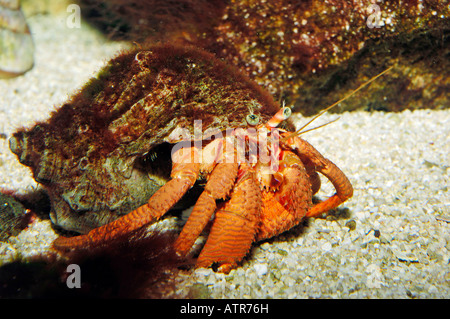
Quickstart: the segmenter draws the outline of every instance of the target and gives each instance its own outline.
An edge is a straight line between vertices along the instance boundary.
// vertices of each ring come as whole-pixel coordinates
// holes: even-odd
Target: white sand
[[[355,188],[355,196],[342,206],[350,209],[350,218],[334,220],[311,219],[306,227],[300,227],[269,242],[256,245],[241,267],[227,275],[217,274],[206,268],[180,276],[177,294],[185,294],[193,283],[205,285],[213,298],[369,298],[448,298],[450,294],[449,250],[450,224],[439,219],[450,217],[449,198],[450,110],[393,113],[343,113],[339,121],[303,136],[321,152],[337,164],[349,177]],[[23,77],[0,81],[0,132],[9,136],[17,129],[48,118],[51,111],[93,75],[124,44],[107,42],[100,35],[83,25],[82,29],[69,29],[65,24],[65,17],[35,16],[29,20],[36,46],[35,67]],[[33,254],[45,249],[54,237],[48,221],[35,223],[31,229],[0,245],[0,264],[18,257]],[[24,192],[38,186],[31,177],[29,169],[21,165],[9,150],[7,139],[0,139],[0,187],[17,190]],[[324,184],[320,194],[322,198],[333,193],[332,186]],[[345,225],[350,220],[356,221],[356,229],[350,231]],[[317,124],[333,119],[336,115],[324,115]],[[307,121],[294,114],[299,126]]]

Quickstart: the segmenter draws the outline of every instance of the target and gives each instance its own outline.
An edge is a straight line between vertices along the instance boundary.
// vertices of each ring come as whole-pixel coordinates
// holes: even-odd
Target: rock
[[[260,277],[261,277],[267,274],[268,270],[267,264],[262,264],[258,263],[253,266],[255,270],[257,276]]]
[[[368,288],[381,288],[381,286],[383,279],[383,275],[382,275],[380,267],[374,264],[369,264],[366,270],[366,273],[368,273],[366,284]]]
[[[214,273],[213,272],[210,268],[199,268],[195,270],[195,275],[202,277],[202,276],[205,277],[209,276]]]
[[[210,292],[207,286],[201,283],[196,283],[191,286],[188,292],[188,298],[193,299],[207,299],[211,298],[210,293]]]
[[[84,19],[96,27],[110,38],[117,40],[129,40],[142,43],[146,41],[154,43],[162,40],[173,42],[178,40],[188,42],[195,41],[205,33],[211,33],[213,26],[220,21],[226,2],[225,0],[198,0],[194,1],[188,0],[169,1],[151,0],[113,0],[107,1],[87,0],[78,1]]]
[[[332,250],[332,244],[329,242],[325,242],[327,243],[324,243],[321,247],[324,252],[328,252]]]
[[[231,1],[225,9],[222,21],[215,28],[215,35],[210,44],[204,43],[210,50],[239,67],[273,94],[283,99],[296,110],[306,115],[316,114],[320,110],[335,102],[367,80],[395,63],[391,71],[357,97],[342,103],[339,111],[361,109],[398,111],[407,108],[440,108],[450,105],[448,97],[450,69],[450,61],[445,58],[450,50],[448,38],[450,27],[448,5],[438,1],[397,3],[386,1],[370,5],[367,1],[353,1],[351,5],[341,1],[317,1],[294,2],[286,0],[272,1]]]
[[[393,254],[397,257],[398,260],[405,262],[414,263],[419,262],[417,255],[410,251],[404,251],[397,248],[393,248],[392,250]]]
[[[349,229],[349,231],[351,231],[355,229],[356,229],[356,221],[352,219],[353,220],[350,220],[345,223],[345,227],[348,227]]]
[[[133,41],[179,41],[205,48],[239,68],[273,94],[305,115],[313,114],[337,101],[373,76],[393,65],[393,69],[381,79],[353,98],[340,105],[339,111],[362,109],[373,110],[398,111],[409,108],[444,108],[450,105],[449,95],[450,61],[447,57],[450,51],[449,33],[450,29],[450,7],[443,2],[436,0],[422,2],[414,1],[406,2],[401,5],[394,1],[377,2],[373,4],[367,1],[353,1],[351,5],[342,1],[313,1],[293,2],[288,0],[266,1],[259,0],[247,1],[201,0],[193,8],[190,1],[168,3],[155,0],[137,1],[114,0],[106,3],[94,0],[82,0],[83,11],[102,24],[110,36],[120,35]],[[181,3],[185,8],[182,12],[179,8]]]
[[[2,193],[0,193],[0,241],[5,241],[11,236],[17,236],[23,228],[25,228],[28,223],[28,218],[27,211],[23,205],[10,196]]]

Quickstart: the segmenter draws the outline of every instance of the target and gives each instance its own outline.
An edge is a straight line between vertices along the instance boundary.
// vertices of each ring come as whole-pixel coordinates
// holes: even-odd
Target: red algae
[[[447,99],[444,92],[448,89],[448,72],[436,71],[435,65],[443,63],[439,70],[449,70],[448,63],[445,58],[448,48],[449,6],[441,1],[388,1],[372,3],[367,1],[290,1],[286,0],[272,1],[253,0],[249,1],[231,1],[226,9],[221,23],[215,29],[217,35],[209,48],[220,56],[238,66],[277,97],[282,97],[297,110],[305,114],[313,114],[325,106],[331,104],[371,77],[392,65],[397,64],[384,82],[390,83],[389,87],[382,83],[356,98],[346,102],[346,107],[338,111],[362,108],[369,109],[400,110],[411,107],[442,107]],[[411,85],[414,76],[421,73],[428,73],[429,83],[420,87]]]
[[[121,33],[123,37],[140,42],[176,42],[193,44],[215,54],[229,63],[235,65],[270,92],[277,99],[282,99],[296,111],[310,115],[339,99],[374,75],[395,64],[394,68],[383,84],[372,85],[370,89],[348,101],[336,112],[356,109],[398,111],[408,108],[441,108],[448,104],[449,76],[448,48],[449,12],[448,1],[339,1],[335,0],[321,1],[314,0],[302,1],[281,0],[271,1],[260,0],[198,1],[194,7],[192,1],[132,1],[114,0],[97,10],[95,20],[102,20],[111,24],[110,35],[114,36],[117,29],[122,25],[110,16],[128,20],[128,29]],[[89,7],[101,7],[97,0],[81,0]]]

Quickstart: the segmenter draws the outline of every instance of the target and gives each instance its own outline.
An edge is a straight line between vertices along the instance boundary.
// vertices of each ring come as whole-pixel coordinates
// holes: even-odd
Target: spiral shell
[[[20,7],[19,0],[0,0],[0,78],[4,78],[13,77],[24,73],[32,68],[34,61],[34,46],[30,31]]]
[[[10,138],[10,148],[24,165],[30,166],[37,181],[47,188],[52,202],[52,220],[63,228],[84,232],[101,225],[144,204],[157,189],[168,180],[171,167],[170,151],[179,132],[195,133],[194,121],[201,121],[202,132],[224,131],[229,128],[247,127],[248,114],[255,114],[262,121],[267,121],[279,108],[270,95],[235,69],[219,60],[210,54],[194,48],[160,45],[144,50],[140,49],[122,53],[111,61],[75,95],[45,122],[37,124],[29,130],[19,130]]]

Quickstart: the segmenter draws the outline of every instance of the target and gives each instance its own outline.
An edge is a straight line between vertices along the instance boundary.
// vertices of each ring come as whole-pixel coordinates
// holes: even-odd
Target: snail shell
[[[34,46],[30,31],[20,7],[19,0],[0,0],[0,78],[4,78],[13,77],[24,73],[31,69],[34,63]]]
[[[201,124],[204,139],[214,132],[223,131],[228,128],[247,127],[248,114],[255,114],[263,121],[267,121],[280,108],[267,93],[232,67],[215,58],[212,54],[193,48],[168,45],[160,45],[144,50],[140,49],[122,53],[112,60],[76,94],[45,122],[38,123],[30,129],[19,130],[10,138],[10,150],[18,156],[21,163],[30,167],[36,180],[47,188],[52,204],[51,219],[61,227],[83,233],[95,227],[105,224],[147,202],[151,196],[169,177],[171,166],[170,150],[181,131],[195,136],[194,120]]]

